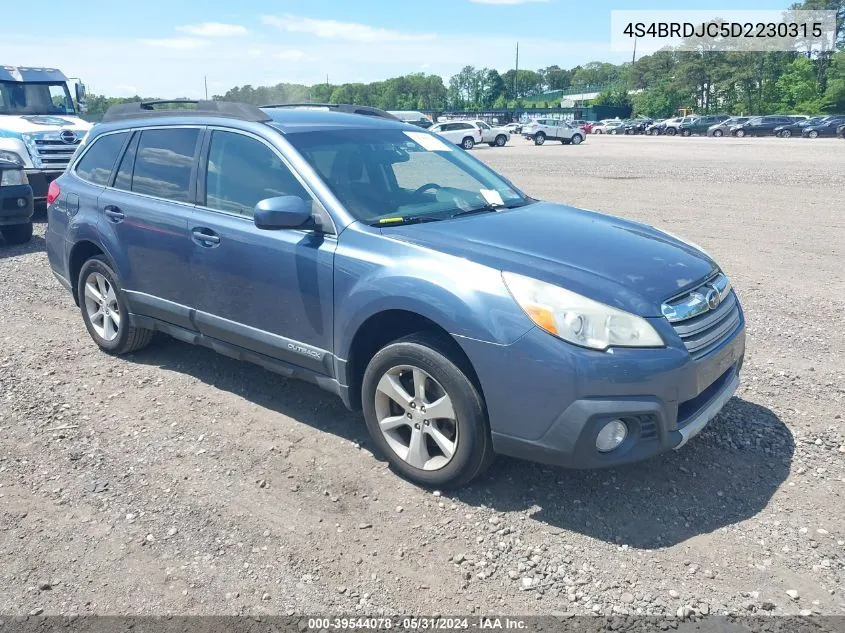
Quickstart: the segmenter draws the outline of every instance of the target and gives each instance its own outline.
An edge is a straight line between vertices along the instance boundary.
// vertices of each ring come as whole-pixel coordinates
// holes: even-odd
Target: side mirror
[[[84,84],[80,82],[75,84],[75,95],[79,110],[83,113],[87,111],[86,98],[86,88]]]
[[[254,210],[254,224],[260,229],[271,230],[286,229],[313,228],[315,225],[313,221],[310,206],[305,200],[296,196],[283,196],[260,200]]]

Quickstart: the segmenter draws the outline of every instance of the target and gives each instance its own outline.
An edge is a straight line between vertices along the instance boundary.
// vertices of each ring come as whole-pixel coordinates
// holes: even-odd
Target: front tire
[[[507,142],[507,138],[503,135],[498,135],[496,138],[494,143],[496,147],[503,147],[505,146]]]
[[[77,290],[77,295],[84,323],[91,337],[99,347],[110,354],[121,355],[133,352],[146,347],[151,342],[154,331],[131,326],[129,322],[129,315],[122,288],[116,274],[103,256],[95,256],[84,263],[80,272]]]
[[[666,129],[665,134],[669,136],[673,136],[677,134],[677,130],[675,128],[671,128],[671,127]]]
[[[546,139],[546,135],[542,132],[538,132],[534,137],[534,141],[535,145],[540,146],[544,144]]]
[[[713,131],[713,136],[719,138],[717,137],[722,137],[724,133],[722,130],[721,130],[718,129]]]
[[[746,136],[746,132],[743,130],[738,130],[735,132],[735,136],[739,138],[742,138]]]
[[[19,245],[27,243],[31,240],[33,233],[33,222],[28,222],[23,224],[11,225],[0,227],[0,232],[8,245]]]
[[[813,139],[817,138],[819,134],[818,133],[816,130],[812,130],[808,132],[808,137]]]
[[[579,145],[583,140],[583,137],[579,134],[574,134],[571,140],[571,144],[575,145]]]
[[[782,130],[780,134],[781,138],[790,138],[792,134],[790,130]]]
[[[369,362],[362,381],[362,401],[367,428],[375,444],[398,474],[420,486],[444,488],[464,485],[482,473],[493,459],[493,451],[484,402],[474,384],[467,375],[469,370],[451,349],[447,341],[439,335],[423,333],[403,338],[386,345]]]

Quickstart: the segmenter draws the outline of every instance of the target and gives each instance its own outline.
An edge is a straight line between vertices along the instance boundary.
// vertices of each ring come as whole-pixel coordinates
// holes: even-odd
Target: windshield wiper
[[[371,223],[370,226],[379,227],[386,227],[404,225],[414,224],[437,221],[441,220],[442,218],[424,215],[419,215],[417,216],[402,216],[383,218]]]
[[[520,201],[512,204],[489,204],[469,209],[459,211],[450,216],[452,218],[487,212],[497,212],[503,210],[518,208],[527,204],[527,202]]]

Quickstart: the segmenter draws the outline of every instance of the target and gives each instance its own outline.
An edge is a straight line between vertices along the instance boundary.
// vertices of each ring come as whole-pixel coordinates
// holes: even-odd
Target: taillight
[[[47,194],[46,199],[47,204],[49,205],[53,203],[57,200],[61,193],[60,187],[56,181],[52,181],[49,185]]]

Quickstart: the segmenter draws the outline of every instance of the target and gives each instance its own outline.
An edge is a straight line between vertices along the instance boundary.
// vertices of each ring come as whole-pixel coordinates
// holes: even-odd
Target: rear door
[[[279,151],[263,138],[241,130],[212,128],[204,144],[198,181],[198,204],[191,216],[189,230],[192,236],[190,263],[192,283],[196,291],[196,324],[202,333],[271,358],[298,365],[319,373],[328,374],[333,344],[333,262],[336,245],[335,235],[309,230],[261,230],[253,222],[254,207],[262,199],[293,194],[310,203],[314,214],[329,218],[317,199],[302,183]]]
[[[132,312],[156,318],[192,330],[190,315],[194,298],[194,286],[191,278],[190,259],[193,247],[188,230],[188,220],[195,199],[194,176],[196,171],[201,127],[195,126],[137,129],[119,164],[112,185],[101,194],[98,204],[101,215],[99,225],[102,238],[116,261]]]

